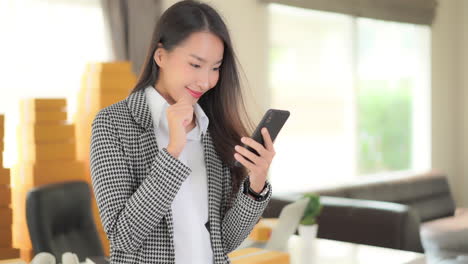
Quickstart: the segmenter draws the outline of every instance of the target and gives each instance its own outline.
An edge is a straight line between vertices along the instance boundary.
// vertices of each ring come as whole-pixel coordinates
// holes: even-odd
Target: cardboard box
[[[101,94],[104,94],[108,92],[123,92],[129,94],[134,87],[136,83],[136,78],[130,74],[126,75],[125,74],[113,75],[109,75],[89,74],[82,80],[82,84],[88,91],[97,92]]]
[[[9,228],[12,224],[12,209],[8,207],[0,207],[0,220],[1,218],[0,224],[0,228]]]
[[[8,207],[11,203],[11,190],[9,185],[0,185],[0,207]]]
[[[78,100],[78,109],[81,110],[76,113],[88,118],[91,118],[86,115],[94,111],[98,111],[108,106],[118,102],[127,98],[130,93],[132,87],[118,90],[119,89],[113,89],[103,90],[93,89],[88,87],[84,87],[79,91]],[[94,116],[91,117],[94,118]]]
[[[32,248],[30,249],[26,248],[24,249],[20,248],[20,258],[25,261],[29,263],[33,258],[35,256],[34,252]]]
[[[8,169],[0,167],[0,185],[9,185],[10,183],[10,169]]]
[[[29,144],[52,143],[67,142],[71,142],[75,141],[75,130],[74,125],[70,124],[33,124],[29,125],[22,125],[18,126],[17,130],[17,134],[22,141]]]
[[[20,251],[19,249],[11,248],[0,248],[0,259],[8,259],[19,258],[20,256]]]
[[[249,235],[249,239],[259,242],[265,242],[269,240],[271,236],[272,230],[277,223],[278,219],[276,218],[262,218],[254,227],[250,234]]]
[[[58,124],[65,123],[67,119],[67,113],[64,109],[60,111],[38,111],[31,109],[31,105],[24,105],[24,101],[20,101],[20,123],[25,124],[37,123],[38,124]]]
[[[0,238],[1,236],[0,243],[0,248],[11,248],[12,246],[12,231],[11,227],[7,228],[0,228]]]
[[[64,161],[71,161],[76,159],[76,148],[75,142],[65,143],[49,143],[27,144],[26,142],[18,140],[18,146],[19,162],[32,162],[51,161],[55,161],[59,162]]]
[[[4,150],[4,139],[2,138],[0,138],[0,152],[3,152]]]
[[[28,227],[26,222],[19,222],[17,223],[13,223],[12,228],[13,226],[13,235],[12,233],[13,239],[13,247],[19,248],[22,249],[32,249],[32,244],[30,239]]]
[[[26,98],[28,99],[23,99],[20,101],[20,105],[22,109],[26,112],[32,113],[35,112],[61,112],[66,111],[66,99],[62,98]]]
[[[13,189],[12,194],[12,201],[11,205],[14,209],[14,213],[12,216],[12,223],[13,225],[19,223],[26,223],[26,196],[27,192],[25,188],[20,187],[18,188]],[[28,190],[31,189],[30,187]]]
[[[290,258],[289,254],[285,252],[273,251],[263,249],[255,248],[246,248],[231,252],[228,256],[233,264],[273,264],[271,263],[278,264],[290,264]]]
[[[47,184],[69,181],[76,180],[83,180],[89,182],[86,178],[86,168],[84,163],[74,160],[68,161],[41,161],[34,163],[23,163],[22,166],[15,166],[12,173],[15,177],[13,179],[13,184],[24,189],[26,191],[31,188]]]
[[[127,61],[113,61],[115,62],[95,63],[88,63],[86,66],[86,72],[90,72],[102,74],[109,74],[128,73],[132,73],[131,62]]]

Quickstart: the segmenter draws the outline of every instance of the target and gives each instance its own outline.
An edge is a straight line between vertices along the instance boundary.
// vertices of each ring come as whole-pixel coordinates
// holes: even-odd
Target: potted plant
[[[299,226],[299,234],[306,243],[309,242],[311,243],[317,235],[317,217],[319,216],[322,209],[322,206],[320,202],[320,196],[314,193],[308,193],[303,195],[303,198],[308,198],[308,203],[305,210]]]

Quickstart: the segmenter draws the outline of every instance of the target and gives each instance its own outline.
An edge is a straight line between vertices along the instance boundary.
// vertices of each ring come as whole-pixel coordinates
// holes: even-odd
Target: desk
[[[302,240],[298,235],[293,235],[288,242],[288,249],[291,259],[291,264],[377,264],[425,264],[426,260],[424,254],[413,252],[384,248],[351,243],[317,238],[310,249],[303,250],[304,245]],[[248,247],[253,242],[246,240],[239,248]]]

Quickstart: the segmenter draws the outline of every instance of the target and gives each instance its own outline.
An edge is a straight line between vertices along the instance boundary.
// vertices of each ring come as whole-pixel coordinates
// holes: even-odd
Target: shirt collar
[[[148,101],[148,105],[150,109],[153,121],[154,127],[157,131],[159,128],[161,118],[164,114],[166,109],[169,105],[168,103],[152,85],[148,85],[145,89],[146,100]],[[196,118],[196,122],[199,127],[199,137],[203,133],[205,135],[209,124],[209,120],[205,113],[201,107],[197,102],[194,106],[194,111]]]

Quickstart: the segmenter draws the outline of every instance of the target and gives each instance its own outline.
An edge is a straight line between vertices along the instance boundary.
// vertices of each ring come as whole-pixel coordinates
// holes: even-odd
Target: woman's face
[[[193,104],[195,104],[203,94],[214,87],[218,81],[219,77],[219,69],[223,59],[224,47],[222,40],[211,32],[197,32],[192,34],[185,40],[171,51],[169,52],[161,47],[157,49],[154,55],[154,59],[160,68],[159,78],[155,85],[156,89],[166,100],[170,104],[174,104],[185,95],[189,94]]]

